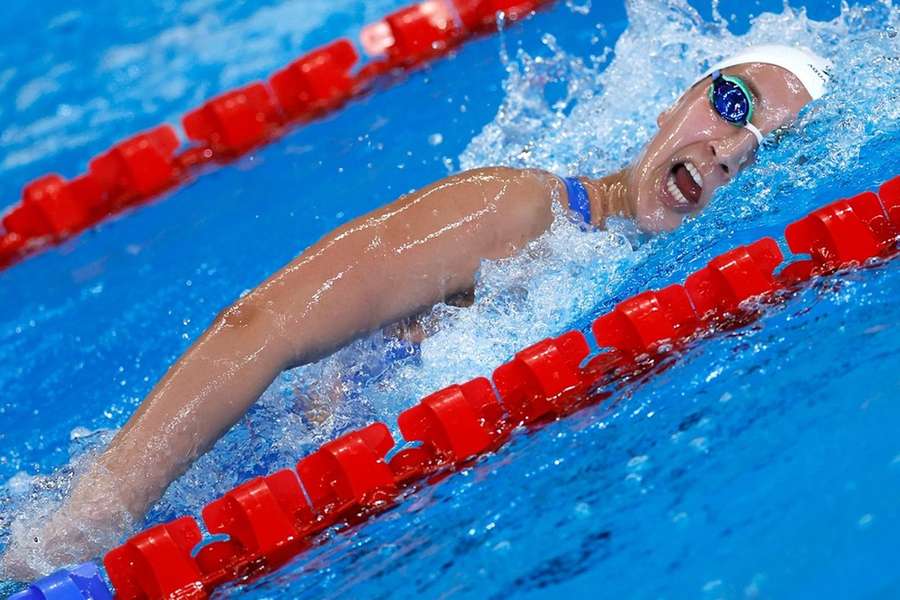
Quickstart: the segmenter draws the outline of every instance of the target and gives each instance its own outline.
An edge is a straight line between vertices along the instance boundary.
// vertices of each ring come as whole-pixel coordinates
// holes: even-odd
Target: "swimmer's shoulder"
[[[466,170],[437,181],[399,198],[394,202],[345,225],[347,231],[377,228],[377,236],[385,248],[416,247],[428,253],[451,254],[469,262],[482,259],[506,258],[545,232],[552,225],[554,199],[558,200],[563,184],[559,178],[549,172],[537,169],[523,169],[501,166],[490,166]],[[337,235],[344,234],[339,228]]]
[[[535,168],[520,168],[505,166],[489,166],[463,171],[457,177],[473,177],[485,182],[514,187],[516,191],[528,197],[545,198],[554,191],[558,191],[561,184],[560,178],[554,174],[544,170]]]
[[[564,184],[555,174],[539,169],[522,169],[510,167],[489,167],[478,173],[489,181],[482,191],[487,202],[486,208],[496,213],[492,221],[498,242],[502,247],[498,249],[498,254],[507,255],[547,231],[553,220],[553,203],[559,200]]]

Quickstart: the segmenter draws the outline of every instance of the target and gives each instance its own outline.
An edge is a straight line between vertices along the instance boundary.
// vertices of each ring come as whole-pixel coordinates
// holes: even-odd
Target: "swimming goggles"
[[[745,128],[753,134],[759,145],[763,144],[764,136],[758,128],[751,123],[754,110],[754,99],[746,83],[739,77],[722,74],[718,69],[712,72],[712,83],[709,88],[708,94],[711,105],[720,117],[733,125]]]

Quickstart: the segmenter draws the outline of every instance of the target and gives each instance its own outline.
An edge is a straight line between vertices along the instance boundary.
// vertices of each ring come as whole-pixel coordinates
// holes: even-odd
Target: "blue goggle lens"
[[[753,108],[753,103],[745,88],[733,78],[719,75],[714,77],[710,92],[710,100],[713,107],[720,116],[731,124],[743,125],[751,120]]]

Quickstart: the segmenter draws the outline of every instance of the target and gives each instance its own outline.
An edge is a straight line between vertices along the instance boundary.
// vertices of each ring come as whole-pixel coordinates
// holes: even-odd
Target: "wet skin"
[[[550,228],[553,203],[567,200],[559,178],[538,170],[484,168],[449,177],[353,221],[331,233],[220,314],[154,388],[98,460],[81,475],[67,500],[35,536],[12,540],[2,563],[7,576],[24,580],[63,564],[81,561],[109,548],[162,494],[167,486],[242,417],[282,370],[320,359],[359,337],[414,315],[449,297],[471,289],[481,261],[509,257]],[[694,87],[658,119],[660,130],[632,167],[601,179],[586,180],[595,225],[601,228],[608,215],[632,217],[642,229],[653,232],[672,229],[707,205],[713,193],[753,159],[757,143],[752,133],[724,122],[712,109],[706,97],[709,79]],[[791,121],[810,98],[795,76],[775,66],[752,64],[725,70],[745,78],[758,95],[754,123],[765,134]],[[702,179],[702,190],[687,202],[670,192],[667,184],[674,167],[689,162]]]

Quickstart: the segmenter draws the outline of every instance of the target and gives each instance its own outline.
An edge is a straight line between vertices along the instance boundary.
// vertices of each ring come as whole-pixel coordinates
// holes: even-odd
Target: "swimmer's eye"
[[[778,146],[784,138],[787,135],[792,132],[792,127],[785,125],[777,128],[767,135],[763,143],[764,147],[769,148],[773,148]]]

